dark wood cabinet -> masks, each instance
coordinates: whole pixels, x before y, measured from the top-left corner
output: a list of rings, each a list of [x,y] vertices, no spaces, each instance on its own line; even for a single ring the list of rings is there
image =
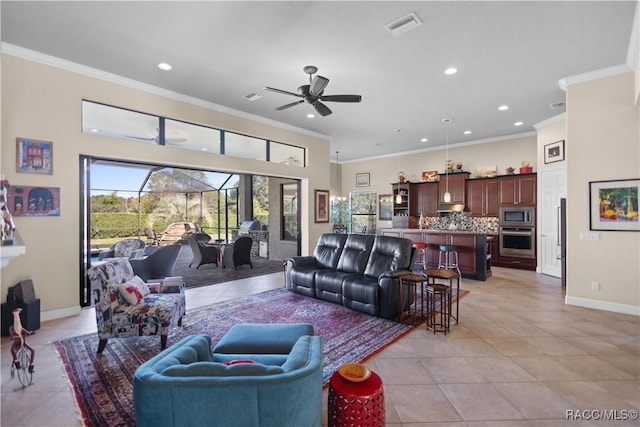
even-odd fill
[[[515,205],[536,206],[537,174],[526,174],[528,175],[507,176],[503,176],[498,179],[499,188],[498,190],[500,206],[511,206]]]
[[[444,199],[444,193],[448,190],[451,195],[451,204],[465,204],[466,182],[470,174],[467,172],[463,172],[459,173],[440,174],[440,181],[438,186],[439,192],[438,200],[442,203]]]
[[[410,188],[409,184],[392,184],[393,198],[393,216],[396,217],[396,216],[407,217],[409,216],[410,202]]]
[[[436,216],[438,207],[438,197],[439,193],[438,188],[439,184],[437,182],[433,183],[421,183],[411,184],[411,193],[410,191],[411,204],[410,215],[419,217],[421,214],[427,216]]]
[[[466,205],[465,210],[468,211],[469,215],[478,217],[483,216],[497,217],[499,209],[498,196],[498,179],[475,179],[466,181]]]

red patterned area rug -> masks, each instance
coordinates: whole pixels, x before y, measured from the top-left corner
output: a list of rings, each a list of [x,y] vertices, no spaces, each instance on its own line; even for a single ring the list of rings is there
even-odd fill
[[[188,311],[183,321],[183,327],[173,331],[168,340],[170,345],[189,335],[205,333],[210,335],[214,344],[236,323],[284,323],[303,322],[313,324],[315,333],[323,338],[323,374],[325,386],[340,365],[350,362],[362,362],[406,334],[416,326],[378,318],[354,311],[336,304],[291,293],[281,288],[242,298],[195,309]],[[89,334],[54,342],[53,344],[62,360],[80,412],[85,424],[91,426],[135,426],[135,418],[132,391],[133,374],[138,366],[158,353],[160,345],[160,336],[110,339],[101,357],[96,355],[98,341],[97,334]],[[461,291],[462,296],[468,291]]]

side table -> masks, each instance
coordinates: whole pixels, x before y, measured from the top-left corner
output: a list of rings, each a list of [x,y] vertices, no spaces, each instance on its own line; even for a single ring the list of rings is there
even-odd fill
[[[330,380],[328,395],[328,427],[352,426],[381,427],[385,426],[385,411],[383,385],[382,380],[375,372],[371,372],[371,376],[365,381],[359,383],[346,381],[339,373],[335,371]]]
[[[459,309],[460,287],[460,276],[456,270],[446,269],[427,269],[423,271],[431,281],[431,283],[436,283],[435,279],[439,279],[444,280],[449,282],[449,286],[453,294],[453,280],[456,279],[456,305],[455,316],[450,308],[449,311],[452,319],[458,324],[459,322]]]
[[[410,274],[405,274],[400,277],[400,293],[399,297],[400,301],[399,318],[402,322],[402,317],[405,307],[405,299],[409,300],[405,295],[405,287],[407,291],[407,296],[411,296],[413,293],[413,304],[411,304],[407,307],[408,316],[408,320],[414,318],[420,320],[425,318],[423,293],[422,292],[425,283],[428,283],[428,278],[422,275]],[[418,294],[418,285],[420,285],[421,294]],[[420,303],[420,312],[418,315],[418,303]],[[411,305],[414,306],[413,314],[411,309]]]

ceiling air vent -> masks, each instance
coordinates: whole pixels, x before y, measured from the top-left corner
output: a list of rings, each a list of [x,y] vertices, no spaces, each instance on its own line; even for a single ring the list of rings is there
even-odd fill
[[[243,98],[249,101],[255,101],[261,98],[263,96],[253,92],[251,92],[244,95],[243,94]]]
[[[394,36],[396,36],[411,30],[421,25],[422,25],[422,21],[418,18],[416,14],[413,12],[388,24],[384,27]]]
[[[563,109],[566,107],[566,103],[564,102],[558,102],[556,103],[550,104],[551,109]]]

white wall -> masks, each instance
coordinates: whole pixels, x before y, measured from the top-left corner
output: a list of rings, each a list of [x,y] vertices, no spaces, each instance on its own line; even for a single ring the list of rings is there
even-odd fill
[[[614,76],[568,86],[567,92],[567,168],[568,172],[567,225],[567,247],[570,254],[567,259],[567,303],[640,315],[640,233],[624,231],[598,231],[599,241],[580,240],[580,232],[590,232],[589,213],[589,182],[593,181],[640,178],[640,120],[639,107],[635,104],[634,83],[634,72]],[[595,281],[600,282],[601,290],[592,290],[591,284]]]
[[[163,96],[70,71],[62,68],[2,54],[2,125],[1,170],[10,184],[19,185],[60,187],[61,191],[61,215],[57,217],[15,217],[16,225],[27,246],[27,255],[16,258],[1,270],[2,285],[0,290],[3,300],[8,287],[26,278],[32,279],[41,302],[43,320],[69,315],[79,311],[79,191],[79,155],[83,154],[136,161],[136,160],[242,173],[251,173],[300,179],[302,184],[302,250],[305,254],[312,250],[320,234],[329,230],[328,224],[313,224],[308,215],[313,211],[313,189],[329,187],[329,144],[327,139],[226,113]],[[306,147],[308,167],[304,168],[167,147],[81,134],[81,99],[87,99],[150,113],[289,143]],[[15,172],[15,141],[17,137],[53,141],[53,175],[19,174]]]

